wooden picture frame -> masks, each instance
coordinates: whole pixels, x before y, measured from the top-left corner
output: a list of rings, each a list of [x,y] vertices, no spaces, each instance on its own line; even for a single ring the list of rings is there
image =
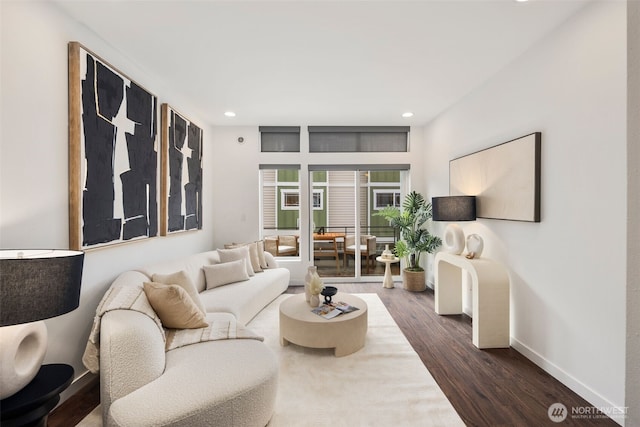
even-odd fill
[[[154,237],[158,232],[158,198],[157,97],[77,42],[70,42],[68,46],[69,74],[69,229],[70,249],[83,250]]]
[[[536,222],[540,222],[541,132],[536,132],[474,153],[451,160],[449,166],[450,195],[476,195],[477,218],[484,218]]]
[[[202,212],[203,208],[202,199],[203,165],[202,161],[203,147],[203,129],[165,103],[161,107],[162,126],[161,137],[162,144],[161,181],[161,234],[166,235],[181,232],[202,229]]]

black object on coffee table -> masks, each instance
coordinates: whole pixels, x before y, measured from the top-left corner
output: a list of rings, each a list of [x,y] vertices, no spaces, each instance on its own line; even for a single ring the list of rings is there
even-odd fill
[[[327,304],[331,303],[332,299],[332,295],[333,297],[337,292],[337,288],[333,286],[325,286],[321,293],[325,298],[324,297],[324,302]]]

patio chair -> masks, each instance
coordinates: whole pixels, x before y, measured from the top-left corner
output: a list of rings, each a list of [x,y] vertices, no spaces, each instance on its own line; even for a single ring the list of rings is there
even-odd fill
[[[362,235],[360,238],[360,256],[365,259],[366,265],[366,273],[369,274],[370,270],[370,265],[375,262],[376,250],[376,236],[368,235]],[[355,257],[356,247],[355,235],[346,235],[344,243],[344,262],[347,267],[348,265],[348,256],[351,255]]]
[[[271,236],[265,237],[264,241],[265,245],[265,250],[275,256],[298,256],[298,236],[294,235],[279,235],[277,236]]]

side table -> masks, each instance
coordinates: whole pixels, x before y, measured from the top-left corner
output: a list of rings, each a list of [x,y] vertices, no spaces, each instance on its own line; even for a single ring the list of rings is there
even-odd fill
[[[486,258],[468,259],[463,256],[440,252],[435,255],[435,313],[442,315],[462,313],[462,271],[467,271],[471,277],[473,313],[472,332],[473,344],[480,349],[487,348],[506,348],[510,346],[510,280],[507,270],[499,263]]]
[[[74,376],[74,370],[71,366],[64,364],[48,364],[42,366],[33,380],[24,388],[15,394],[0,401],[0,426],[5,427],[46,427],[48,414],[57,404],[60,399],[60,393],[70,385]]]
[[[377,262],[385,263],[385,271],[383,283],[383,288],[394,288],[394,285],[390,268],[390,264],[399,262],[399,258],[395,257],[392,259],[382,258],[382,256],[378,256],[376,259]]]

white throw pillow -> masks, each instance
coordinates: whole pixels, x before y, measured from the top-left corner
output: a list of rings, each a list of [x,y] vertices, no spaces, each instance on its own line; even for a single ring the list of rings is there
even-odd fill
[[[206,315],[206,311],[199,294],[195,286],[186,271],[181,271],[169,274],[152,274],[152,280],[153,282],[171,285],[178,285],[182,287],[192,299],[198,308]]]
[[[251,242],[253,243],[248,243],[247,246],[249,250],[250,260],[254,272],[262,272],[262,268],[260,264],[258,246],[256,242]]]
[[[259,263],[262,270],[268,268],[268,264],[265,258],[265,256],[264,251],[265,253],[264,241],[261,240],[256,242],[258,254]]]
[[[251,276],[255,275],[250,259],[248,246],[243,246],[238,248],[230,249],[218,249],[218,255],[219,253],[221,263],[226,263],[231,261],[235,261],[241,259],[245,261],[247,275]]]
[[[203,268],[205,274],[206,284],[206,289],[208,290],[220,286],[232,283],[249,280],[249,277],[246,270],[245,260],[240,260],[232,261],[224,263],[205,266]]]
[[[259,256],[260,250],[258,246],[258,242],[252,242],[250,243],[237,243],[225,244],[224,247],[226,249],[232,249],[239,248],[245,246],[249,249],[249,257],[254,274],[255,273],[263,271]],[[261,250],[264,251],[264,249]]]

